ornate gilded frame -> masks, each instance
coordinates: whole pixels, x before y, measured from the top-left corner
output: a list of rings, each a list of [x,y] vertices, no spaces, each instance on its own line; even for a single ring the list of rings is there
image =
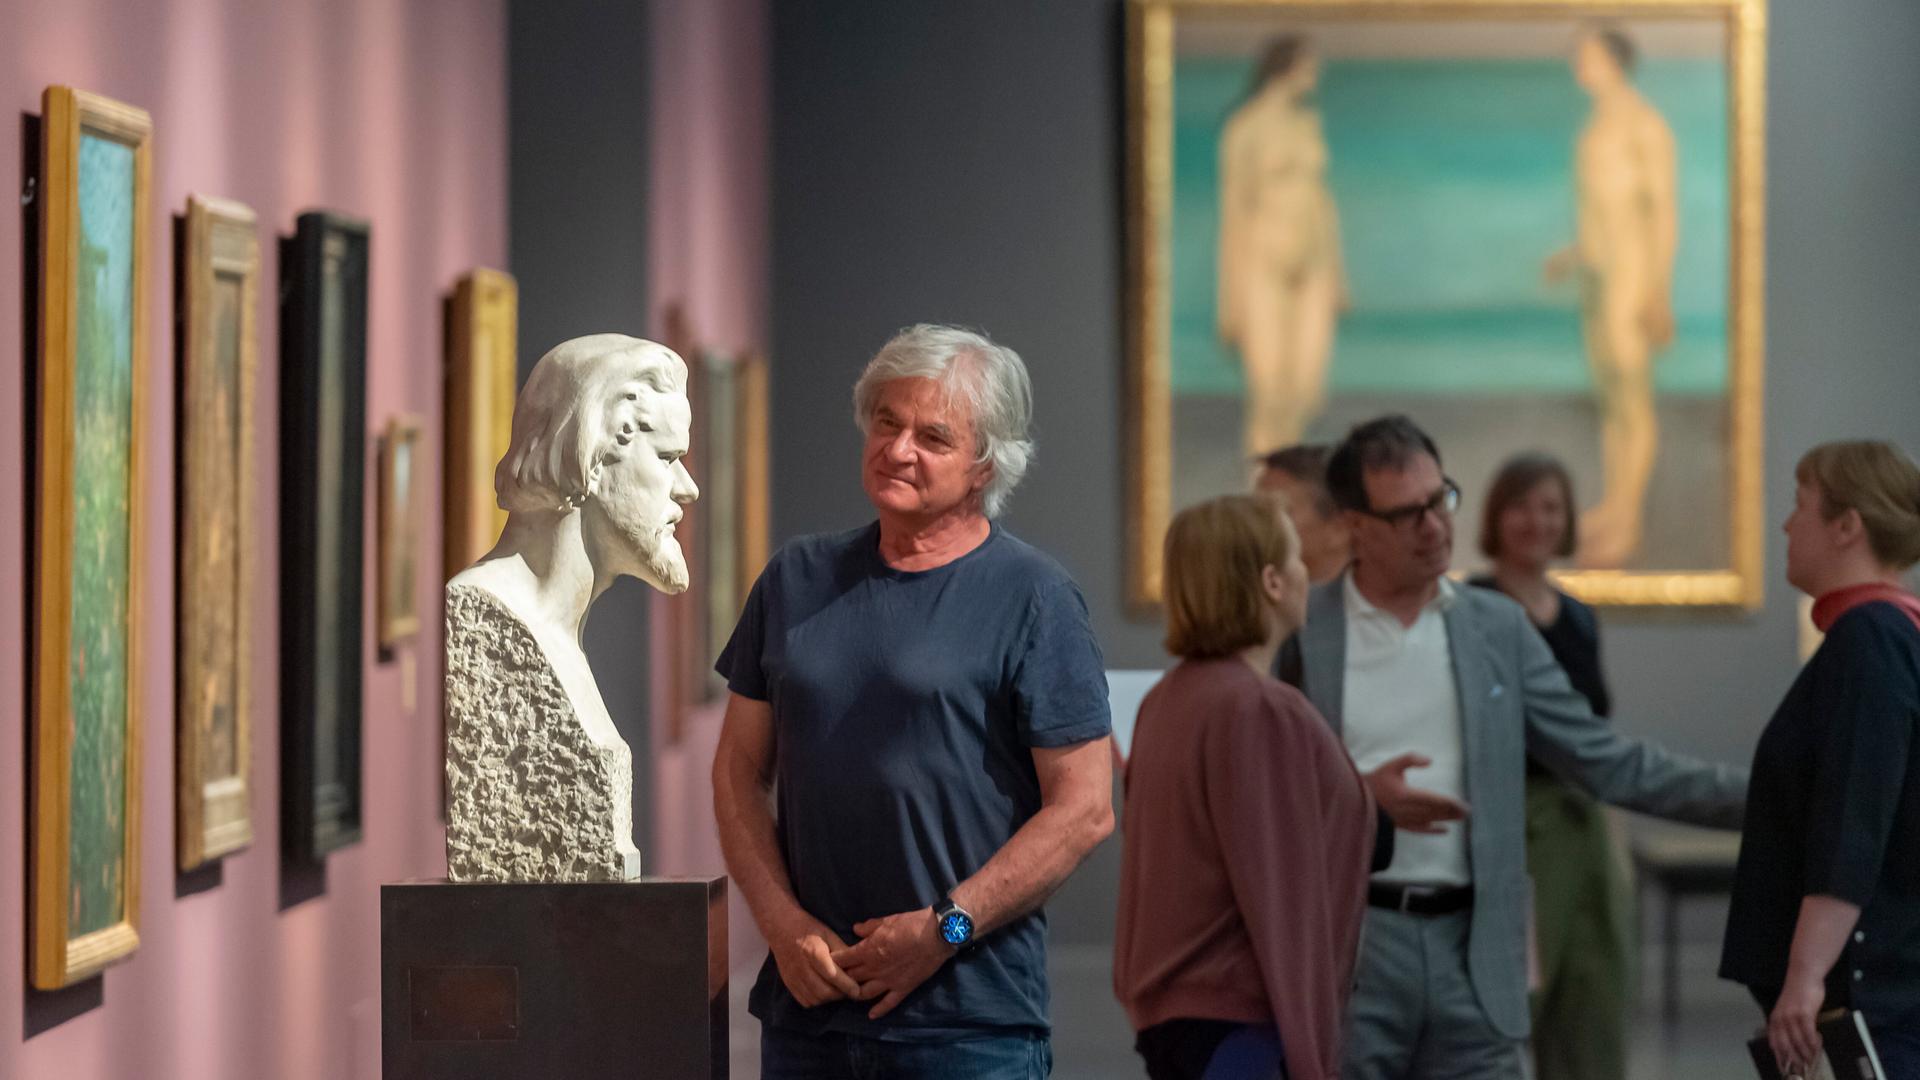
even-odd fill
[[[1731,198],[1729,309],[1731,558],[1727,568],[1685,572],[1569,571],[1559,576],[1568,591],[1594,604],[1625,607],[1693,607],[1757,609],[1763,600],[1763,393],[1765,0],[1198,0],[1130,0],[1127,12],[1127,198],[1128,460],[1127,502],[1128,596],[1135,608],[1150,608],[1161,599],[1162,538],[1171,519],[1172,397],[1170,383],[1169,249],[1172,188],[1172,97],[1175,22],[1184,16],[1266,9],[1312,18],[1555,17],[1715,18],[1725,21],[1728,44]]]
[[[684,737],[691,711],[722,698],[724,687],[711,667],[726,642],[770,553],[770,391],[768,362],[757,350],[727,354],[702,344],[681,304],[670,304],[664,313],[665,342],[688,366],[688,395],[693,417],[688,463],[702,492],[677,530],[692,582],[685,595],[663,598],[669,616],[669,710],[666,720],[667,745],[678,745]]]
[[[250,803],[252,592],[255,565],[253,477],[258,294],[261,262],[255,213],[244,204],[194,195],[187,202],[180,279],[180,410],[179,631],[176,678],[178,700],[176,801],[178,866],[184,871],[248,846],[252,838]],[[231,772],[213,769],[210,728],[201,722],[215,707],[211,654],[221,651],[219,603],[229,604],[234,763]],[[235,291],[231,387],[222,388],[218,291],[224,282]],[[231,476],[230,505],[215,504],[221,493],[211,478],[223,469]],[[220,400],[223,388],[233,395],[231,418]]]
[[[142,573],[146,379],[151,120],[143,110],[69,87],[53,86],[44,91],[39,190],[39,361],[32,695],[30,980],[39,989],[58,989],[94,974],[137,949],[140,884]],[[75,680],[87,678],[84,661],[75,677],[73,626],[78,441],[75,412],[80,388],[81,146],[85,134],[132,149],[130,376],[128,445],[125,735],[118,922],[74,936],[70,914]]]
[[[448,305],[447,364],[445,391],[443,577],[450,578],[478,561],[498,540],[508,516],[497,504],[493,483],[494,468],[508,450],[517,381],[517,284],[511,274],[479,267],[459,279]]]
[[[415,414],[391,417],[380,441],[380,459],[377,552],[377,586],[378,642],[382,650],[390,650],[418,634],[421,618],[417,595],[421,566],[420,523],[424,505],[421,478],[424,420]],[[399,459],[406,454],[408,476],[402,491]],[[409,581],[404,569],[410,559],[415,580]]]
[[[744,609],[747,597],[769,555],[769,403],[767,362],[756,352],[749,350],[732,356],[709,352],[699,359],[708,393],[702,414],[708,436],[695,435],[706,451],[702,460],[707,474],[717,482],[724,478],[727,530],[715,527],[723,519],[717,511],[708,513],[701,541],[704,553],[707,603],[706,643],[701,655],[708,669],[723,649]],[[729,445],[717,445],[723,423],[730,438]],[[703,490],[703,502],[712,494],[723,494],[712,487]]]

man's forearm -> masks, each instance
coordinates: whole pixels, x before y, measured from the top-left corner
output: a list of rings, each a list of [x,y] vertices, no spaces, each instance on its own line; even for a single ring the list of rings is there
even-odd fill
[[[735,887],[739,889],[763,935],[771,940],[780,925],[804,912],[792,890],[790,875],[778,848],[768,790],[753,779],[734,776],[716,785],[715,798],[716,820],[724,861]]]
[[[1645,814],[1706,828],[1737,830],[1743,827],[1746,802],[1747,769],[1684,757],[1639,740],[1622,740],[1630,746],[1629,755],[1593,760],[1576,758],[1561,768],[1548,761],[1550,770],[1605,802]]]
[[[1113,830],[1113,815],[1110,803],[1085,806],[1043,806],[978,872],[952,890],[953,901],[974,917],[976,934],[986,934],[1038,908],[1066,880],[1085,858]]]
[[[1609,804],[1656,816],[1714,828],[1739,829],[1743,822],[1748,774],[1745,768],[1709,763],[1677,754],[1645,740],[1627,736],[1593,714],[1585,698],[1574,691],[1537,634],[1524,643],[1526,651],[1523,690],[1526,696],[1528,752],[1557,776]]]

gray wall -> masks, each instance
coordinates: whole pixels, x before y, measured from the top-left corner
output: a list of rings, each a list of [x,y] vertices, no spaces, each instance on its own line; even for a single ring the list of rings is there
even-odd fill
[[[519,355],[522,378],[546,350],[571,337],[602,331],[643,335],[647,328],[647,24],[645,4],[602,0],[511,0],[509,18],[510,268],[519,285]],[[586,629],[586,650],[611,717],[634,750],[634,831],[643,855],[652,848],[652,765],[648,724],[648,616],[652,597],[646,586],[631,578],[619,580],[595,607]]]
[[[1157,627],[1124,612],[1121,246],[1123,84],[1120,4],[1114,0],[900,4],[877,0],[774,4],[774,522],[778,536],[845,527],[871,516],[857,483],[857,435],[848,419],[848,389],[862,362],[898,326],[927,319],[975,324],[1020,350],[1033,368],[1040,456],[1006,519],[1011,529],[1059,557],[1084,588],[1111,667],[1161,666]],[[1885,435],[1920,449],[1913,342],[1920,341],[1920,60],[1920,7],[1909,0],[1863,0],[1842,10],[1801,0],[1776,0],[1772,13],[1768,184],[1767,607],[1752,619],[1610,616],[1606,644],[1623,726],[1697,753],[1745,761],[1756,733],[1794,673],[1794,611],[1776,528],[1791,500],[1791,465],[1809,444],[1840,435]],[[1117,844],[1109,842],[1050,906],[1059,940],[1110,941]]]
[[[775,531],[780,536],[846,526],[872,517],[856,475],[859,436],[851,422],[849,390],[862,364],[894,330],[917,321],[971,324],[1019,350],[1031,368],[1036,390],[1038,456],[1006,519],[1010,528],[1058,557],[1085,589],[1112,667],[1157,663],[1156,629],[1124,620],[1121,587],[1121,266],[1119,4],[1104,2],[1015,3],[927,4],[783,2],[774,6],[773,302]]]

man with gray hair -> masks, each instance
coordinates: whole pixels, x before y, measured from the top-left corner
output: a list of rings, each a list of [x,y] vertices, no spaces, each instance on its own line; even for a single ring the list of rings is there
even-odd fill
[[[1107,694],[1102,660],[1079,589],[1056,563],[994,523],[1030,461],[1031,385],[1018,355],[976,333],[925,324],[898,333],[870,362],[854,388],[855,417],[865,436],[861,480],[878,520],[848,533],[802,537],[782,546],[762,573],[717,667],[731,692],[713,772],[716,814],[727,865],[771,948],[749,1001],[762,1026],[763,1078],[874,1075],[909,1078],[1045,1076],[1051,1067],[1043,902],[1113,828]]]

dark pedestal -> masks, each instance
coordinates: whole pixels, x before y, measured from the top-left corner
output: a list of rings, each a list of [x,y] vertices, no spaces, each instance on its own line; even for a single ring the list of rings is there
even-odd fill
[[[665,1080],[723,1080],[728,1075],[726,889],[724,878],[586,884],[454,884],[441,880],[387,884],[381,890],[383,1080],[590,1080],[643,1077]]]

